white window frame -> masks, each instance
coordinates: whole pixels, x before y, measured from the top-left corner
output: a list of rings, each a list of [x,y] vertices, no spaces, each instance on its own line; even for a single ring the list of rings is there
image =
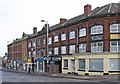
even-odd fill
[[[120,41],[110,41],[110,51],[113,52],[120,52]],[[116,45],[112,46],[112,42],[116,42]]]
[[[62,33],[61,36],[61,41],[67,40],[66,39],[66,33]]]
[[[79,53],[86,53],[86,43],[81,43],[83,44],[79,44]]]
[[[61,46],[61,54],[66,54],[66,46]]]
[[[29,49],[31,46],[31,42],[29,42],[28,45]]]
[[[83,28],[79,30],[79,37],[83,37],[86,36],[86,28]]]
[[[69,33],[69,39],[74,39],[75,37],[75,30],[71,31]]]
[[[69,48],[69,54],[71,54],[75,53],[75,45],[70,45]]]
[[[33,40],[32,46],[35,47],[36,46],[36,42],[34,41]]]
[[[59,47],[54,47],[54,55],[57,55],[59,51],[58,48]]]
[[[52,37],[49,37],[48,40],[48,45],[52,44]]]
[[[54,37],[54,42],[58,42],[58,35],[57,35],[55,36]]]
[[[103,42],[95,42],[91,43],[91,52],[94,52],[92,53],[97,52],[103,52]],[[99,44],[102,44],[102,46],[99,46]]]
[[[120,32],[120,24],[114,24],[110,25],[110,33],[116,33]],[[113,30],[114,30],[114,31],[113,32]],[[116,31],[115,32],[115,30],[116,30]]]
[[[96,25],[98,26],[93,26],[91,29],[91,35],[100,34],[104,33],[103,32],[103,26],[101,25]]]

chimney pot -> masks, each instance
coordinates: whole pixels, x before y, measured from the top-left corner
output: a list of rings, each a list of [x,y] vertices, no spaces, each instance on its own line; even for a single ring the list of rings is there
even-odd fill
[[[67,20],[68,19],[62,18],[60,18],[60,25],[63,25]]]
[[[91,12],[91,5],[88,4],[84,6],[84,16],[88,16]]]
[[[37,27],[34,27],[33,30],[33,34],[36,34],[37,32]]]

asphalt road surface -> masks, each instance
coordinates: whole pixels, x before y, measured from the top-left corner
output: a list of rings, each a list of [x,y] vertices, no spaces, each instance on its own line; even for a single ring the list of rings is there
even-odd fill
[[[118,81],[108,81],[94,80],[86,80],[74,79],[62,78],[58,78],[54,77],[44,76],[32,75],[24,73],[20,73],[12,72],[2,71],[1,73],[3,74],[0,74],[1,77],[2,75],[2,82],[79,82],[83,83],[84,82],[86,84],[90,84],[88,83],[93,84],[93,83],[96,84],[96,82],[99,84],[119,84]]]

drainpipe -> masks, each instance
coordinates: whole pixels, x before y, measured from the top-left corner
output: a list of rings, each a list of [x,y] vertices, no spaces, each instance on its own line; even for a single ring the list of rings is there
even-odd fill
[[[77,53],[79,53],[79,27],[77,27]]]

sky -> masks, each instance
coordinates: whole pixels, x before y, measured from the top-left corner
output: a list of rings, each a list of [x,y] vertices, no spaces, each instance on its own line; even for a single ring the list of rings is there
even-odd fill
[[[92,6],[92,10],[96,8],[96,7],[100,7],[110,3],[118,3],[120,0],[0,0],[0,57],[4,56],[6,51],[7,54],[7,45],[11,43],[12,43],[13,39],[20,38],[22,37],[23,32],[27,33],[28,34],[32,34],[33,32],[33,27],[37,27],[37,30],[40,31],[44,25],[46,23],[42,23],[41,20],[47,20],[50,25],[51,26],[56,24],[59,23],[60,18],[64,18],[69,19],[79,15],[83,14],[84,10],[84,6],[87,4],[93,5]]]

